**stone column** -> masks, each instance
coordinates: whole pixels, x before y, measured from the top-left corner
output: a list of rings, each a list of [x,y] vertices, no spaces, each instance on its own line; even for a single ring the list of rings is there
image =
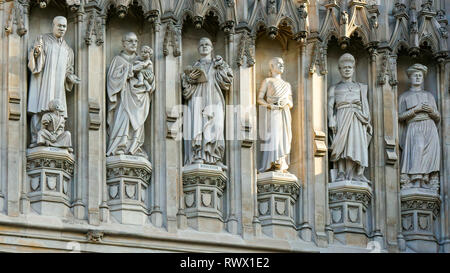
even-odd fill
[[[166,226],[169,232],[175,232],[177,228],[183,229],[186,228],[186,215],[183,208],[182,198],[182,181],[181,177],[182,155],[181,122],[182,116],[181,107],[181,87],[180,83],[181,67],[180,52],[181,40],[181,32],[179,27],[175,23],[175,19],[171,17],[163,17],[161,26],[155,24],[155,50],[157,74],[157,91],[163,98],[165,108],[159,109],[164,112],[165,132],[155,132],[155,137],[160,138],[160,142],[164,142],[165,147],[164,154],[165,162],[161,162],[164,166],[165,187],[163,191],[165,196],[163,199],[165,203],[161,203],[162,209],[166,215]],[[162,155],[156,153],[157,158]]]
[[[230,62],[235,70],[234,86],[238,96],[237,111],[238,118],[237,127],[237,140],[240,144],[240,182],[237,190],[240,194],[240,207],[238,204],[242,225],[242,236],[246,238],[260,235],[261,227],[258,217],[257,202],[256,169],[256,142],[257,132],[256,107],[256,90],[254,90],[255,85],[254,52],[254,38],[250,36],[249,30],[245,27],[236,29],[234,49],[237,53],[234,60]]]
[[[313,36],[309,41],[309,50],[307,54],[311,57],[311,64],[309,72],[310,80],[308,87],[311,104],[307,106],[309,111],[307,121],[308,126],[305,126],[305,131],[308,135],[307,142],[308,147],[307,158],[312,163],[308,163],[308,182],[311,181],[308,186],[310,191],[309,196],[314,201],[308,201],[313,204],[309,209],[310,219],[313,219],[314,227],[318,245],[324,248],[328,243],[327,226],[328,202],[327,187],[328,183],[327,160],[325,156],[327,152],[325,138],[327,129],[326,125],[327,115],[323,109],[327,104],[327,97],[328,91],[326,74],[324,64],[326,57],[325,53],[326,49],[322,47],[320,40]],[[314,93],[309,90],[316,90]]]
[[[87,188],[87,217],[90,224],[98,225],[102,221],[107,221],[108,217],[106,200],[102,200],[103,191],[106,186],[105,182],[106,178],[105,158],[106,144],[106,124],[104,123],[106,110],[106,63],[104,42],[105,28],[105,23],[98,7],[88,4],[85,8],[84,32],[85,34],[83,41],[85,45],[81,48],[80,52],[83,56],[84,63],[81,77],[84,81],[82,86],[80,86],[80,91],[86,92],[87,101],[84,101],[88,108],[86,124],[88,141],[84,144],[79,143],[86,146],[87,159],[85,158],[87,165],[87,183],[85,184]]]
[[[400,217],[399,188],[398,170],[399,166],[398,158],[398,105],[396,68],[396,55],[391,55],[391,52],[386,48],[379,48],[380,57],[378,58],[379,68],[377,75],[377,86],[382,94],[383,124],[383,145],[384,153],[383,157],[384,175],[384,186],[377,199],[380,203],[381,213],[378,218],[381,225],[381,234],[385,234],[386,247],[391,251],[398,251],[398,246],[402,239],[399,221]],[[381,244],[383,240],[378,240]]]
[[[77,163],[77,167],[74,174],[74,191],[72,196],[73,200],[73,214],[78,219],[86,219],[86,201],[83,197],[85,190],[87,193],[87,185],[89,170],[89,163],[87,159],[89,158],[88,141],[88,127],[86,123],[88,119],[88,90],[89,86],[86,78],[81,78],[82,82],[81,85],[76,85],[69,96],[73,96],[73,111],[67,119],[71,119],[68,123],[73,124],[72,134],[75,159]],[[70,13],[71,17],[70,20],[73,24],[74,32],[74,67],[75,73],[81,77],[82,71],[86,71],[84,65],[87,58],[83,51],[84,43],[83,35],[84,15],[84,11],[80,10]]]
[[[2,110],[0,116],[0,137],[2,140],[0,146],[0,168],[1,172],[0,193],[0,211],[4,211],[8,216],[17,216],[21,213],[28,213],[29,200],[26,196],[23,181],[26,181],[25,163],[26,131],[26,111],[27,83],[25,79],[27,78],[27,45],[28,5],[23,5],[17,1],[0,3],[0,8],[2,28],[0,39],[2,72],[0,77],[1,81],[0,89],[2,94],[0,99]]]

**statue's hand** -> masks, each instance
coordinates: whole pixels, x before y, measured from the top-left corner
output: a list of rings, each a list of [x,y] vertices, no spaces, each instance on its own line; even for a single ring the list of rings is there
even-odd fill
[[[370,135],[373,135],[373,128],[370,123],[369,125],[368,123],[367,130]]]
[[[81,81],[79,77],[78,77],[74,74],[70,74],[69,76],[68,74],[68,79],[71,83],[76,84],[82,83],[81,82]]]
[[[330,119],[329,122],[329,128],[332,130],[333,134],[336,134],[337,130],[336,129],[336,121],[334,119]]]
[[[421,108],[422,110],[429,113],[433,112],[433,108],[428,104],[426,103],[422,103]]]
[[[195,80],[199,78],[201,76],[201,72],[197,69],[194,69],[189,75],[190,78]]]
[[[56,140],[56,136],[52,134],[50,136],[50,140],[53,142],[57,141]]]

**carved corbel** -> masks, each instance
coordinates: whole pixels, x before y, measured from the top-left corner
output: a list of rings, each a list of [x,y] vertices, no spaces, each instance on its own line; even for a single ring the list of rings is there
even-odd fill
[[[244,65],[246,58],[246,64],[249,66],[253,66],[255,63],[253,48],[254,44],[254,39],[253,37],[249,35],[247,31],[245,31],[241,36],[240,42],[239,45],[239,50],[237,56],[237,62],[238,66],[240,66]]]
[[[50,2],[52,0],[37,0],[38,4],[39,4],[40,8],[46,8]]]
[[[221,29],[223,30],[225,34],[230,34],[234,32],[234,28],[235,24],[234,17],[235,1],[233,0],[225,0],[226,7],[225,10],[225,19],[226,21],[221,25]]]
[[[298,41],[303,41],[307,36],[306,24],[307,16],[306,5],[307,4],[303,3],[297,8],[297,10],[299,21],[299,31],[294,35],[294,39]]]
[[[99,130],[101,124],[100,107],[99,103],[93,100],[89,100],[89,129],[92,130]]]
[[[322,157],[326,155],[327,154],[326,135],[323,131],[318,130],[314,130],[314,155],[317,157]]]
[[[349,15],[347,11],[343,10],[340,14],[340,32],[341,34],[339,38],[339,44],[343,50],[344,49],[348,47],[350,38],[348,34],[349,22]]]
[[[68,5],[70,9],[73,12],[77,12],[79,10],[80,6],[81,5],[80,0],[66,0],[67,7]]]
[[[131,0],[115,0],[115,6],[117,10],[119,18],[123,18],[127,15],[128,11],[128,8],[131,2]]]
[[[153,24],[157,22],[160,14],[159,10],[156,9],[148,11],[145,15],[144,15],[147,21]]]
[[[92,44],[92,39],[95,34],[96,40],[96,44],[99,46],[103,44],[104,42],[103,38],[104,34],[103,22],[103,18],[97,14],[97,12],[93,10],[89,15],[88,20],[85,37],[85,41],[88,46]]]
[[[89,230],[87,233],[87,240],[90,242],[97,243],[101,243],[102,239],[103,239],[104,233],[100,231],[93,230]]]
[[[11,8],[9,12],[5,26],[5,33],[8,35],[12,33],[13,31],[14,25],[17,25],[16,32],[19,36],[23,36],[27,33],[27,29],[25,28],[24,17],[24,7],[16,0],[11,7]]]
[[[204,19],[203,14],[202,16],[203,4],[204,0],[194,0],[194,11],[193,22],[195,26],[196,29],[201,29]]]
[[[181,55],[180,44],[181,30],[171,21],[170,20],[167,24],[166,30],[163,43],[163,55],[168,57],[169,53],[169,46],[172,46],[173,50],[173,57],[177,57]]]
[[[277,18],[277,10],[276,1],[274,0],[268,0],[267,12],[268,18],[268,23],[269,27],[267,29],[267,33],[271,39],[275,39],[278,34],[278,28],[276,24]]]

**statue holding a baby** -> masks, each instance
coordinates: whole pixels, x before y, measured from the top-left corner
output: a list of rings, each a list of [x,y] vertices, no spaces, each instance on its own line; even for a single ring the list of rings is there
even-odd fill
[[[153,53],[152,49],[148,46],[143,46],[137,56],[137,49],[138,39],[135,33],[129,32],[124,35],[122,39],[123,49],[120,54],[114,57],[112,61],[108,72],[107,79],[108,110],[107,119],[109,140],[106,156],[123,155],[134,155],[148,158],[148,156],[142,148],[144,141],[144,125],[148,115],[151,99],[151,95],[155,89],[155,82],[153,70],[153,65],[151,60]]]

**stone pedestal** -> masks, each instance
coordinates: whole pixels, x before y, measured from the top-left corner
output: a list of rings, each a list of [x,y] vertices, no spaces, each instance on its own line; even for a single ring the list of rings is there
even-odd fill
[[[146,205],[148,197],[147,190],[151,180],[152,168],[151,164],[147,159],[138,156],[122,155],[112,156],[106,158],[107,176],[108,204],[111,215],[119,222],[123,224],[129,224],[142,225],[148,220],[148,210]]]
[[[42,215],[56,216],[63,217],[67,216],[70,212],[71,189],[72,187],[71,183],[74,169],[74,159],[73,154],[69,153],[67,149],[51,147],[46,147],[38,146],[27,150],[27,174],[28,196],[30,200],[31,208],[38,213]]]
[[[275,238],[292,240],[297,238],[297,233],[295,228],[294,215],[294,206],[299,194],[300,185],[297,178],[294,174],[275,172],[267,172],[258,174],[257,178],[259,219],[261,223],[262,232],[267,235]]]
[[[407,247],[416,252],[430,252],[434,253],[438,252],[439,245],[435,235],[435,220],[438,215],[440,207],[440,197],[436,190],[425,189],[421,188],[410,188],[401,190],[401,206],[402,232],[406,242]]]
[[[224,227],[222,214],[223,202],[223,192],[226,186],[227,177],[222,168],[214,165],[200,164],[195,164],[183,167],[183,186],[185,207],[185,211],[188,223],[188,226],[199,231],[214,232],[221,232]]]
[[[371,186],[367,182],[353,181],[330,182],[328,187],[329,195],[329,205],[331,217],[331,225],[336,239],[345,244],[366,247],[368,242],[367,229],[367,223],[368,221],[366,212],[371,200],[372,194]]]

